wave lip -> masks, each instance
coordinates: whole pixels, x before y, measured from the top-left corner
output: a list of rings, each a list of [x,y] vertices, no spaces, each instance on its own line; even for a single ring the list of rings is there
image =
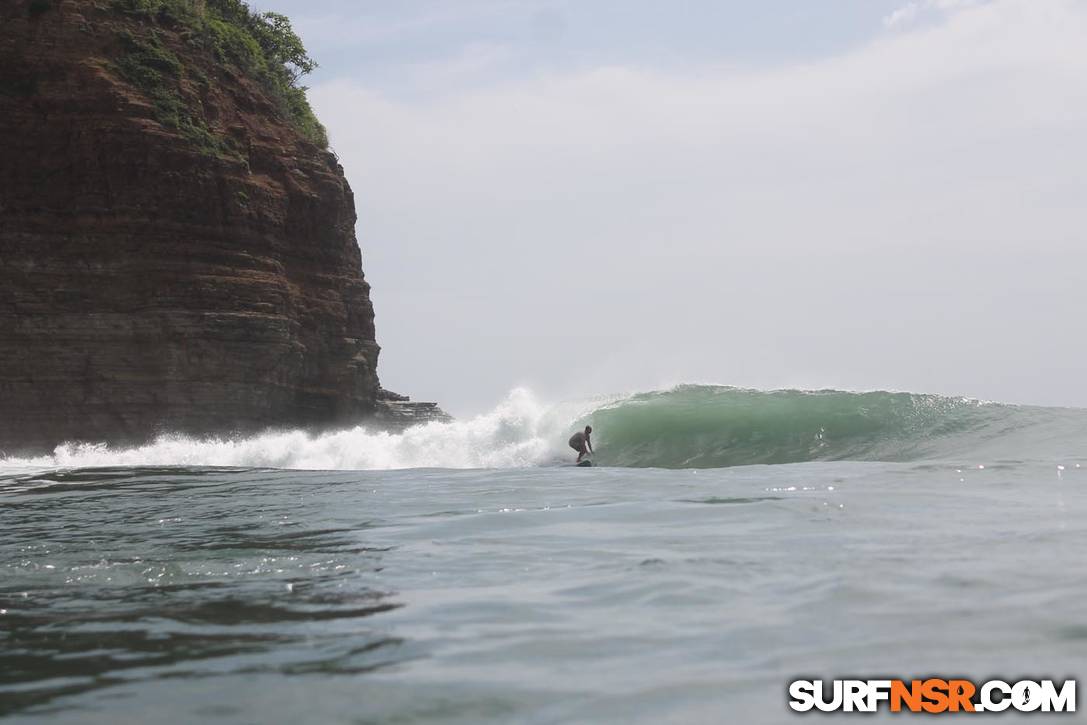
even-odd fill
[[[597,465],[630,467],[701,468],[839,460],[878,461],[943,460],[987,456],[1042,458],[1082,451],[1087,429],[1087,410],[995,404],[959,397],[912,393],[779,390],[763,391],[711,385],[681,385],[671,389],[548,405],[523,388],[516,389],[492,411],[474,418],[446,423],[433,422],[398,433],[376,432],[363,426],[314,436],[301,431],[273,432],[245,438],[198,439],[170,434],[142,447],[119,449],[95,443],[66,443],[47,456],[24,459],[0,457],[0,469],[9,471],[116,466],[216,466],[324,470],[354,470],[412,468],[507,468],[552,465],[572,461],[573,454],[564,444],[571,431],[592,423]]]

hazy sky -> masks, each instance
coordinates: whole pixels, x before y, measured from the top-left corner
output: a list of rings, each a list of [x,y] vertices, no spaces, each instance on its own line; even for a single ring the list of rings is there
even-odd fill
[[[325,0],[255,0],[254,6],[289,13],[322,68],[310,78],[311,95],[356,193],[365,270],[373,286],[385,386],[466,414],[488,408],[516,384],[528,384],[547,397],[623,391],[694,381],[761,387],[879,388],[960,394],[1017,402],[1087,405],[1087,386],[1082,379],[1087,339],[1081,316],[1087,307],[1087,3],[1083,0],[802,0],[720,1],[464,0],[457,2]]]

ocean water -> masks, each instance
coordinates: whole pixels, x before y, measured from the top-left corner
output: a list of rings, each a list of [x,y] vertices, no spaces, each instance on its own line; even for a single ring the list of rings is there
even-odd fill
[[[68,444],[48,457],[0,459],[0,719],[54,723],[790,722],[827,717],[791,713],[786,684],[796,678],[958,676],[974,679],[1078,678],[1087,658],[1087,410],[1011,406],[927,395],[782,391],[770,393],[704,386],[548,406],[519,391],[485,417],[387,435],[358,429],[315,437],[289,431],[231,442],[165,438],[137,450]],[[594,425],[595,469],[574,468],[564,438],[587,421]]]

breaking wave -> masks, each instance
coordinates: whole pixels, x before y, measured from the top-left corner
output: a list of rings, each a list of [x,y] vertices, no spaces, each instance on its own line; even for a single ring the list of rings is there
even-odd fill
[[[196,438],[169,435],[137,448],[115,448],[95,443],[65,443],[50,455],[31,458],[0,458],[0,467],[7,469],[119,466],[220,466],[300,469],[499,468],[556,465],[573,457],[565,442],[570,433],[587,423],[593,424],[597,465],[637,467],[702,468],[828,460],[891,461],[967,458],[980,455],[1027,458],[1076,455],[1087,438],[1087,410],[991,404],[969,399],[909,393],[821,391],[759,391],[720,386],[684,385],[672,389],[553,405],[540,402],[529,390],[516,389],[490,413],[449,423],[428,423],[396,434],[361,427],[314,435],[302,431],[274,432],[243,438]]]

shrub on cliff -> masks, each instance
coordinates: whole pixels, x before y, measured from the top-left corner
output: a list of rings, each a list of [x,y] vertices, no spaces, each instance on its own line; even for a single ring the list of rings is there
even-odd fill
[[[127,33],[122,33],[120,40],[125,52],[116,64],[116,68],[126,80],[139,89],[152,101],[156,119],[165,126],[175,130],[205,153],[212,155],[228,155],[236,153],[230,142],[215,135],[201,118],[193,114],[178,92],[177,85],[183,72],[181,63],[177,56],[163,45],[156,33],[152,33],[145,41]]]
[[[302,136],[322,148],[327,148],[328,142],[326,131],[317,119],[306,97],[306,87],[299,85],[299,80],[318,66],[309,56],[301,40],[294,31],[287,17],[277,13],[252,11],[244,0],[112,0],[113,7],[117,10],[166,27],[181,26],[191,31],[190,41],[210,51],[218,61],[231,64],[262,84],[283,115]]]
[[[36,18],[52,9],[52,5],[50,0],[31,0],[28,6],[28,15],[32,18]]]

